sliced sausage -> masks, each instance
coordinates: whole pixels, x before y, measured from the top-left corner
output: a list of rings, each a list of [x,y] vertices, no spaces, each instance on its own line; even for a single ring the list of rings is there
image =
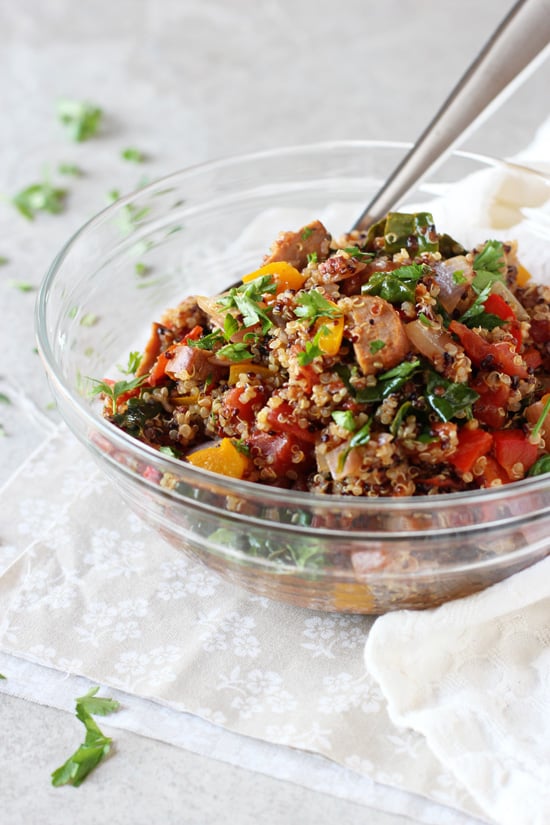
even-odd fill
[[[354,348],[356,359],[364,375],[372,375],[392,368],[402,361],[409,351],[410,345],[398,313],[389,302],[377,296],[362,295],[352,298],[352,307],[348,316],[348,329]]]
[[[300,271],[306,267],[308,262],[308,255],[316,254],[319,262],[326,259],[329,253],[331,237],[321,222],[317,220],[303,227],[297,232],[284,232],[280,234],[271,247],[271,253],[264,260],[264,264],[283,261],[287,262]]]

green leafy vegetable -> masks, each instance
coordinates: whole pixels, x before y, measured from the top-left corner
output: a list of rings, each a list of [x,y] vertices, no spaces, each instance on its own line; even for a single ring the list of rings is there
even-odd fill
[[[458,320],[469,327],[482,327],[490,330],[503,325],[504,321],[498,316],[494,314],[486,312],[484,305],[491,292],[493,282],[489,282],[480,292],[473,303]]]
[[[138,149],[134,147],[129,147],[121,151],[121,157],[125,160],[136,163],[143,163],[146,159],[146,155]]]
[[[435,229],[432,215],[426,211],[412,214],[405,213],[389,212],[386,218],[383,232],[385,245],[385,252],[390,255],[398,253],[404,248],[415,254],[421,254],[425,252],[439,252],[439,239]]]
[[[253,355],[243,341],[238,343],[232,343],[221,347],[217,352],[217,356],[223,357],[235,362],[245,361],[253,358]]]
[[[371,422],[370,419],[353,435],[348,445],[352,448],[356,446],[361,446],[367,444],[370,439]]]
[[[533,476],[545,474],[550,472],[550,454],[545,454],[537,459],[537,460],[531,467],[528,472],[528,476]]]
[[[67,195],[67,190],[53,186],[47,181],[30,185],[15,195],[12,199],[12,203],[20,213],[28,220],[34,220],[38,212],[44,212],[52,214],[57,214],[63,211],[65,199]]]
[[[75,177],[82,177],[84,173],[82,169],[78,165],[72,164],[62,163],[58,165],[58,172],[63,175]]]
[[[95,696],[100,688],[96,687],[90,689],[86,695],[76,699],[76,716],[83,724],[86,731],[85,740],[68,760],[51,774],[52,784],[56,787],[68,784],[78,787],[98,764],[108,755],[113,740],[105,736],[93,718],[91,714],[104,716],[114,712],[119,709],[119,703],[112,699]]]
[[[425,274],[427,267],[422,264],[413,264],[397,268],[389,272],[380,271],[373,274],[367,283],[362,286],[361,293],[376,295],[392,303],[415,302],[415,290],[417,281]]]
[[[333,303],[328,301],[317,289],[312,290],[299,294],[296,300],[297,305],[294,311],[296,316],[308,319],[311,324],[319,318],[323,317],[334,318],[341,316],[342,312]]]
[[[100,108],[90,103],[71,100],[61,100],[58,104],[57,111],[59,119],[64,126],[66,126],[69,135],[75,142],[81,142],[89,139],[94,136],[98,132],[101,122],[103,113]]]
[[[386,342],[379,339],[370,342],[369,347],[371,354],[375,354],[386,346]]]
[[[332,417],[336,424],[346,430],[354,433],[356,427],[355,420],[353,414],[349,409],[344,411],[335,411],[332,413]]]
[[[377,382],[374,386],[363,389],[359,391],[355,394],[357,401],[361,403],[375,403],[380,402],[403,386],[421,366],[420,360],[416,359],[412,361],[404,361],[399,365],[388,371],[379,375]]]
[[[118,369],[126,375],[135,374],[141,362],[142,358],[142,354],[138,351],[132,351],[129,353],[127,365],[125,367],[118,365]]]
[[[479,394],[465,384],[454,383],[444,378],[431,370],[427,380],[425,397],[430,406],[443,422],[450,421],[454,416],[465,417],[471,417],[471,405],[479,398]]]
[[[272,275],[264,275],[232,289],[217,302],[221,307],[228,309],[237,307],[242,317],[244,326],[249,327],[261,323],[263,335],[271,328],[272,322],[269,316],[270,309],[261,306],[264,294],[273,294],[276,290],[276,285]]]
[[[372,252],[366,252],[362,250],[357,246],[348,246],[350,247],[345,247],[343,251],[347,253],[349,256],[354,258],[361,262],[371,261],[374,256]]]
[[[323,353],[319,345],[320,338],[330,333],[327,327],[323,325],[316,333],[312,341],[306,342],[304,351],[298,354],[297,359],[300,366],[305,366],[309,364],[317,357],[323,355]]]
[[[11,280],[9,283],[10,286],[20,291],[21,292],[26,293],[34,291],[36,287],[32,284],[28,282]]]
[[[479,293],[495,281],[504,281],[506,267],[505,263],[504,248],[501,242],[494,240],[488,240],[481,252],[476,255],[473,264],[473,268],[476,273],[472,285],[475,291]]]
[[[307,240],[313,233],[313,229],[310,227],[305,227],[302,232],[301,235],[302,240]]]
[[[318,262],[318,256],[317,252],[312,252],[314,253],[308,253],[307,257],[307,261],[308,265],[315,264]]]
[[[147,377],[147,374],[128,381],[122,380],[112,383],[95,379],[89,379],[96,385],[90,390],[90,395],[97,395],[102,394],[111,400],[113,412],[116,410],[118,400],[122,395],[135,389],[143,384]]]

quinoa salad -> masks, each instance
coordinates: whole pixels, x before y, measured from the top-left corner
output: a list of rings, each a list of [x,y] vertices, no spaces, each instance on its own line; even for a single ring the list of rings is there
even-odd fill
[[[536,284],[518,260],[517,243],[486,240],[470,251],[435,227],[430,213],[391,213],[368,230],[334,238],[319,220],[279,235],[258,268],[222,294],[189,296],[154,322],[143,352],[130,353],[125,380],[95,380],[93,392],[103,398],[103,415],[116,426],[147,445],[195,466],[238,479],[314,493],[359,496],[418,496],[494,487],[550,471],[550,287]]]

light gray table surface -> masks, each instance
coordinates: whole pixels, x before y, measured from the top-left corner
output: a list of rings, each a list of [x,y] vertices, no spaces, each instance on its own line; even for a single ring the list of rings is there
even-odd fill
[[[216,157],[282,145],[340,138],[414,140],[511,4],[508,0],[409,0],[343,0],[331,4],[306,0],[96,0],[78,4],[64,0],[0,0],[0,254],[10,258],[0,269],[1,343],[0,390],[14,402],[1,405],[0,482],[8,479],[56,420],[40,362],[33,348],[33,308],[36,291],[21,292],[12,283],[22,281],[37,287],[53,256],[76,228],[104,205],[109,188],[133,189],[141,172],[151,178]],[[5,825],[24,823],[176,823],[303,823],[368,822],[377,825],[397,825],[414,820],[383,813],[121,731],[117,735],[117,757],[111,760],[107,777],[99,772],[78,790],[50,788],[49,772],[74,746],[75,729],[64,712],[0,695],[0,821]],[[465,148],[505,158],[524,148],[547,115],[550,68],[548,61],[466,141]],[[65,214],[26,222],[9,203],[10,196],[62,162],[79,163],[87,172],[83,182],[65,181],[71,190]],[[55,103],[61,97],[93,100],[105,109],[103,134],[93,143],[70,144],[55,118]],[[119,150],[135,144],[151,157],[143,169],[121,162]],[[0,529],[9,513],[0,513]]]

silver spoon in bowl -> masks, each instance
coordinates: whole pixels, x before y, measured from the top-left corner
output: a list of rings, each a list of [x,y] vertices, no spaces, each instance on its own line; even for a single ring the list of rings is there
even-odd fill
[[[550,43],[550,0],[519,0],[502,21],[474,61],[469,67],[411,149],[357,219],[351,229],[362,231],[385,216],[417,182],[444,159],[449,150],[481,121],[496,109],[508,95],[526,79],[546,57],[545,52]]]

